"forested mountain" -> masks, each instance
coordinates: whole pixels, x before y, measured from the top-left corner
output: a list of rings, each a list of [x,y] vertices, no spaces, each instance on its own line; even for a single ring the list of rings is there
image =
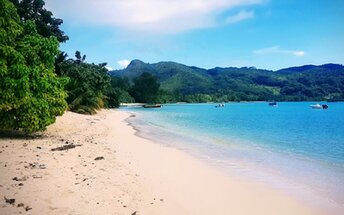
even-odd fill
[[[309,65],[287,68],[276,71],[257,69],[253,67],[247,67],[237,68],[233,67],[223,68],[204,69],[185,65],[173,62],[162,62],[151,64],[145,63],[139,60],[133,60],[126,69],[111,71],[109,75],[119,77],[126,77],[130,80],[141,75],[144,71],[150,73],[157,77],[163,90],[179,95],[179,99],[191,102],[206,101],[246,101],[267,100],[290,101],[319,100],[323,100],[344,97],[344,66],[337,64],[327,64],[319,66]]]

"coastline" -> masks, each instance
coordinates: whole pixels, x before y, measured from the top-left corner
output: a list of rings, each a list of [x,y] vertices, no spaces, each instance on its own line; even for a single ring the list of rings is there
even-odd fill
[[[117,110],[103,110],[93,116],[83,115],[67,112],[43,133],[42,137],[33,139],[6,137],[0,137],[0,191],[1,195],[0,214],[14,214],[25,213],[26,209],[32,214],[135,214],[201,214],[321,214],[317,209],[308,207],[284,193],[265,186],[257,182],[234,176],[224,174],[180,150],[162,145],[137,136],[135,128],[125,120],[130,117],[130,113]],[[51,149],[72,144],[76,147],[61,151],[51,151]],[[4,197],[16,199],[13,205],[5,202]]]

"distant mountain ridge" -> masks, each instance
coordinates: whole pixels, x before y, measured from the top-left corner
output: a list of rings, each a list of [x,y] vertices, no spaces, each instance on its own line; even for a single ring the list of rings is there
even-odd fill
[[[108,72],[111,76],[122,77],[126,77],[131,80],[139,76],[144,72],[150,73],[157,77],[161,84],[161,88],[167,91],[179,93],[183,95],[191,95],[200,94],[211,95],[223,100],[291,100],[295,101],[304,100],[322,100],[332,98],[344,98],[344,66],[340,64],[326,64],[318,66],[314,65],[307,65],[282,69],[275,71],[260,69],[253,67],[244,67],[238,68],[234,67],[205,69],[192,66],[188,66],[174,62],[160,62],[151,64],[143,62],[139,60],[133,60],[125,69],[112,71]]]
[[[336,64],[330,63],[329,64],[325,64],[317,66],[315,65],[306,65],[294,67],[291,67],[283,69],[277,70],[277,72],[304,72],[308,70],[320,69],[335,70],[342,70],[344,67],[344,66],[340,64]]]

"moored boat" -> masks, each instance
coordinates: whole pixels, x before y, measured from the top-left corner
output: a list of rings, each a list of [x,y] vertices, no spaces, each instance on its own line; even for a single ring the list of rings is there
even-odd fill
[[[313,109],[328,109],[328,105],[322,105],[318,103],[319,104],[315,104],[309,106]]]
[[[146,104],[142,106],[145,108],[160,108],[163,106],[160,104]]]
[[[220,103],[214,107],[217,107],[215,108],[225,107],[225,104],[224,103]]]
[[[323,109],[322,106],[323,105],[320,105],[319,103],[317,104],[310,105],[311,108],[314,109]]]
[[[271,106],[275,107],[278,106],[277,103],[278,102],[269,102],[268,105]]]

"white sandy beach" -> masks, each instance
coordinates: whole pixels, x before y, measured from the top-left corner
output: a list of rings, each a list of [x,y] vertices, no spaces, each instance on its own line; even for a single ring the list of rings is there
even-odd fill
[[[225,174],[182,151],[143,139],[135,135],[136,130],[125,121],[131,114],[116,110],[102,110],[97,115],[91,116],[83,115],[67,112],[45,131],[41,137],[27,138],[0,137],[0,214],[89,214],[162,215],[169,214],[212,215],[223,214],[246,215],[250,214],[259,215],[290,215],[323,214],[315,208],[311,208],[280,190],[276,190],[254,181],[236,176]],[[74,149],[51,151],[51,149],[72,144],[77,145]]]

